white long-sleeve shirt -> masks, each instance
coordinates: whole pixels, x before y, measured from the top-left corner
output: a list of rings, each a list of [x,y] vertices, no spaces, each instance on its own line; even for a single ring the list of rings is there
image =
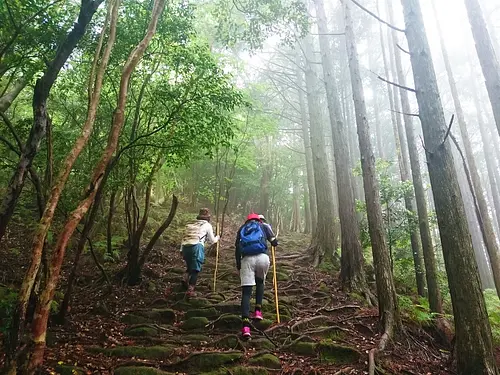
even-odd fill
[[[220,236],[215,236],[214,234],[212,225],[206,220],[196,220],[196,221],[187,225],[183,236],[182,245],[194,245],[200,243],[204,244],[206,241],[211,244],[218,242]]]

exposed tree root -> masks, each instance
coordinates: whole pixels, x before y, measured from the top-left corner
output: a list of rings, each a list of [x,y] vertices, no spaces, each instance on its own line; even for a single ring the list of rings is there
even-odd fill
[[[391,336],[391,328],[386,328],[379,342],[378,347],[374,348],[372,348],[369,352],[369,370],[368,368],[369,375],[375,375],[376,367],[376,355],[381,352],[384,351],[387,344]]]

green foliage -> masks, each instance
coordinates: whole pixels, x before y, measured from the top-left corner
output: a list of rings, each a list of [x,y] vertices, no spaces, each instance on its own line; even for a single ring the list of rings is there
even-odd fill
[[[497,295],[496,290],[491,289],[487,289],[483,294],[484,294],[485,301],[491,327],[492,331],[493,340],[495,345],[500,345],[500,300]]]
[[[14,311],[17,300],[18,294],[12,289],[5,287],[0,287],[0,333],[7,334],[11,326],[12,320],[12,315]]]

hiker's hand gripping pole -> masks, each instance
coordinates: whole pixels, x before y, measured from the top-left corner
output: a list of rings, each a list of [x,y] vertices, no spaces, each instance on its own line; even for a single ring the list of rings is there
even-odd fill
[[[220,237],[216,244],[216,253],[215,268],[214,272],[213,289],[214,293],[216,290],[217,275],[218,267],[219,249],[220,241]],[[216,236],[219,236],[219,225],[220,224],[216,223]]]
[[[278,288],[277,279],[276,266],[275,247],[271,245],[271,249],[273,264],[273,280],[274,288],[275,300],[276,314],[277,322],[280,323],[279,301],[278,298]],[[278,226],[276,237],[276,239],[279,233],[279,228]]]

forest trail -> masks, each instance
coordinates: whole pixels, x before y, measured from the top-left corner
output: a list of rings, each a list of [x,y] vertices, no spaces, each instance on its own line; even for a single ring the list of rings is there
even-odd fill
[[[217,290],[213,292],[214,251],[207,251],[207,260],[200,278],[196,297],[186,300],[181,284],[184,268],[178,249],[172,246],[157,248],[145,270],[143,282],[137,287],[114,287],[110,294],[102,288],[83,286],[85,281],[94,279],[95,271],[84,270],[69,320],[65,326],[52,325],[49,331],[46,367],[48,373],[67,374],[210,374],[367,374],[367,353],[378,341],[376,308],[368,308],[340,290],[337,279],[328,273],[307,267],[304,258],[309,239],[303,235],[282,238],[278,251],[277,262],[281,324],[276,323],[271,270],[267,280],[264,306],[264,320],[255,326],[261,331],[252,330],[252,340],[244,342],[240,339],[240,296],[239,279],[234,266],[234,253],[227,234],[221,245]],[[451,374],[448,351],[441,348],[433,338],[421,328],[407,325],[404,333],[388,349],[379,362],[385,374]]]

